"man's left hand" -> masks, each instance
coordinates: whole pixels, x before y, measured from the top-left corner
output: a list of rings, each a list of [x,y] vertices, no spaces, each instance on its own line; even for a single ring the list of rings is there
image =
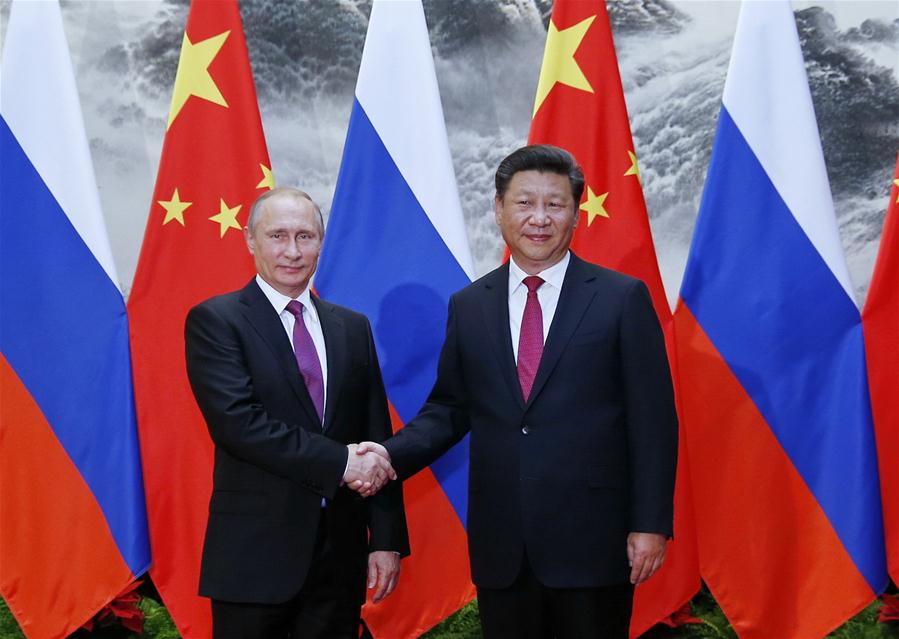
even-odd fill
[[[631,566],[630,582],[635,585],[642,583],[654,574],[662,565],[666,556],[667,544],[667,538],[662,534],[633,532],[628,535],[627,546],[628,559]]]
[[[368,589],[376,588],[371,601],[377,603],[389,595],[395,588],[398,582],[400,569],[400,555],[392,551],[374,551],[369,554],[368,565]]]

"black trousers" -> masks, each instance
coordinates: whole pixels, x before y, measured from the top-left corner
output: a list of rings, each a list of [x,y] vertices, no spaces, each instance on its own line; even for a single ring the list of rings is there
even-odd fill
[[[317,534],[315,551],[309,573],[300,591],[289,601],[278,604],[264,604],[212,601],[213,639],[357,639],[360,635],[360,612],[365,599],[367,562],[364,556],[348,569],[346,557],[339,556],[329,541],[327,530],[327,518],[323,512]]]
[[[525,556],[520,574],[510,587],[502,589],[477,588],[481,624],[485,639],[627,639],[632,608],[634,586],[628,583],[592,588],[550,588],[540,583],[533,573]]]

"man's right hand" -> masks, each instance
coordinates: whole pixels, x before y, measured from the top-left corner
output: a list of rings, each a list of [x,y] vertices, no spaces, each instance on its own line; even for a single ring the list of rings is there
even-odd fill
[[[354,444],[348,444],[349,455],[347,467],[343,478],[346,485],[364,497],[375,495],[389,480],[395,480],[397,476],[390,463],[386,450],[381,446],[372,442],[364,442],[360,445]],[[374,447],[380,448],[383,452],[377,451]]]

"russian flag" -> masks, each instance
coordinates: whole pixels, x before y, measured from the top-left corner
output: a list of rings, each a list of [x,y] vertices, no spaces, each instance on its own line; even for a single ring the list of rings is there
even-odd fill
[[[741,638],[821,637],[870,603],[886,585],[882,515],[860,318],[843,255],[795,21],[788,1],[742,3],[710,165],[676,315],[680,377],[695,498],[701,573]]]
[[[420,0],[405,2],[374,0],[338,180],[315,284],[322,297],[365,313],[371,321],[396,429],[416,415],[434,383],[450,295],[470,282],[474,274],[449,149],[426,23]],[[366,606],[365,617],[376,635],[394,638],[417,636],[475,596],[470,580],[464,524],[467,510],[468,438],[404,486],[412,548],[397,591],[380,606]]]
[[[64,637],[77,629],[149,567],[150,555],[131,380],[127,318],[107,237],[58,3],[54,2],[13,2],[3,55],[0,109],[0,306],[3,314],[0,329],[0,513],[0,590],[27,637]]]

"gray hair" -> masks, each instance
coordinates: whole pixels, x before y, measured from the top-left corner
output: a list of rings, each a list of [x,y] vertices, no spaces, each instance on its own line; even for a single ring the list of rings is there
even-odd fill
[[[264,204],[270,199],[281,196],[306,200],[312,204],[318,217],[322,238],[324,234],[324,224],[322,211],[317,203],[313,200],[309,194],[301,190],[291,187],[278,187],[269,190],[258,197],[251,206],[250,214],[248,219],[247,226],[251,235],[254,233],[256,224]]]

